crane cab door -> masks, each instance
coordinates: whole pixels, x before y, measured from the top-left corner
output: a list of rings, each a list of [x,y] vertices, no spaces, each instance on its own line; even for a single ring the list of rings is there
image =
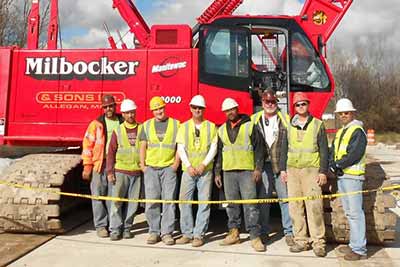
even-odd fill
[[[209,100],[207,104],[207,116],[218,123],[222,123],[225,119],[224,115],[221,112],[221,104],[226,97],[231,97],[238,101],[241,108],[241,112],[248,113],[252,113],[253,109],[252,99],[249,91],[251,84],[250,65],[251,43],[251,35],[249,29],[242,27],[235,27],[215,26],[207,25],[200,28],[199,43],[199,93]]]

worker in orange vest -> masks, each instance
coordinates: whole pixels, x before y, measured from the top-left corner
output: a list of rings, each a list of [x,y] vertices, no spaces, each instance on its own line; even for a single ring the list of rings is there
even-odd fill
[[[116,113],[116,103],[115,98],[111,95],[104,95],[102,98],[102,107],[105,113],[90,123],[85,133],[82,146],[82,157],[84,169],[83,168],[82,178],[87,181],[91,180],[90,184],[91,194],[97,196],[107,196],[109,193],[109,188],[105,169],[106,165],[106,153],[107,155],[109,141],[113,132],[123,121],[122,115]],[[107,228],[109,223],[108,210],[108,203],[100,200],[92,200],[93,219],[98,237],[105,238],[109,236]]]

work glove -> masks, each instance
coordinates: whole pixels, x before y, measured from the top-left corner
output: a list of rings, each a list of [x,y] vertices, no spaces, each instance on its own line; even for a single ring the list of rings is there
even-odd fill
[[[334,163],[331,165],[330,166],[329,170],[337,176],[340,177],[344,175],[344,173],[342,169],[340,168],[338,164]]]

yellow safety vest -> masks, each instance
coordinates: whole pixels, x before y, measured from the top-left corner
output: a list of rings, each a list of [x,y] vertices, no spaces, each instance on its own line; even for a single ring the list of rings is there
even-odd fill
[[[140,162],[139,157],[139,144],[138,140],[140,133],[142,127],[138,125],[137,137],[135,146],[132,146],[129,141],[126,129],[123,123],[118,128],[114,130],[116,134],[118,143],[118,148],[116,154],[116,158],[115,169],[123,170],[128,171],[136,171],[140,170],[139,163]]]
[[[199,166],[207,155],[210,148],[211,144],[217,133],[217,130],[215,124],[206,120],[202,122],[200,130],[200,134],[198,139],[196,139],[195,134],[195,126],[194,122],[191,118],[181,126],[185,140],[184,142],[185,148],[189,161],[193,167]],[[213,160],[206,167],[206,171],[212,170],[213,166]],[[183,171],[187,170],[187,166],[183,166]]]
[[[313,118],[308,125],[306,130],[298,130],[295,126],[290,125],[288,129],[288,141],[289,145],[288,152],[288,159],[287,164],[289,167],[300,168],[304,168],[311,167],[320,168],[320,159],[319,150],[317,142],[317,137],[321,127],[322,123],[319,119]]]
[[[222,155],[222,162],[223,160],[222,168],[224,171],[237,170],[254,170],[255,167],[253,146],[251,142],[251,136],[253,129],[254,124],[250,121],[241,125],[236,139],[234,143],[231,143],[226,129],[227,123],[223,124],[218,130],[218,134],[223,144]]]
[[[335,149],[334,153],[335,157],[334,156],[335,161],[339,160],[343,158],[343,156],[347,155],[347,147],[349,143],[353,133],[358,129],[361,129],[365,135],[365,133],[362,127],[358,125],[353,125],[348,128],[341,140],[340,139],[344,130],[344,128],[338,129],[340,130],[336,133],[334,143]],[[366,158],[365,152],[361,160],[357,163],[347,168],[343,169],[343,172],[346,174],[358,176],[363,175],[365,174]]]
[[[155,125],[155,118],[149,120],[144,123],[144,130],[147,137],[147,147],[145,163],[149,166],[162,168],[172,165],[175,159],[176,143],[176,139],[179,123],[176,119],[168,118],[168,123],[166,131],[163,140],[159,140],[156,132]]]
[[[282,112],[280,111],[278,111],[277,114],[285,128],[287,128],[289,123],[290,119],[288,114],[282,114]],[[251,119],[254,124],[257,124],[262,116],[262,114],[265,112],[262,110],[256,113],[251,116]]]

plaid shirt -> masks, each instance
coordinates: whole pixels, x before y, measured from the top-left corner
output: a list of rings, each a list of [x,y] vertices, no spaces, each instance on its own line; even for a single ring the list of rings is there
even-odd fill
[[[288,151],[287,142],[287,130],[285,126],[282,122],[279,115],[277,116],[278,124],[278,134],[276,137],[274,142],[270,148],[265,140],[265,136],[263,124],[261,117],[256,124],[258,128],[263,136],[265,148],[266,148],[266,153],[265,162],[271,162],[273,172],[276,174],[280,173],[280,171],[286,171],[287,151]],[[286,114],[281,114],[284,116]]]

